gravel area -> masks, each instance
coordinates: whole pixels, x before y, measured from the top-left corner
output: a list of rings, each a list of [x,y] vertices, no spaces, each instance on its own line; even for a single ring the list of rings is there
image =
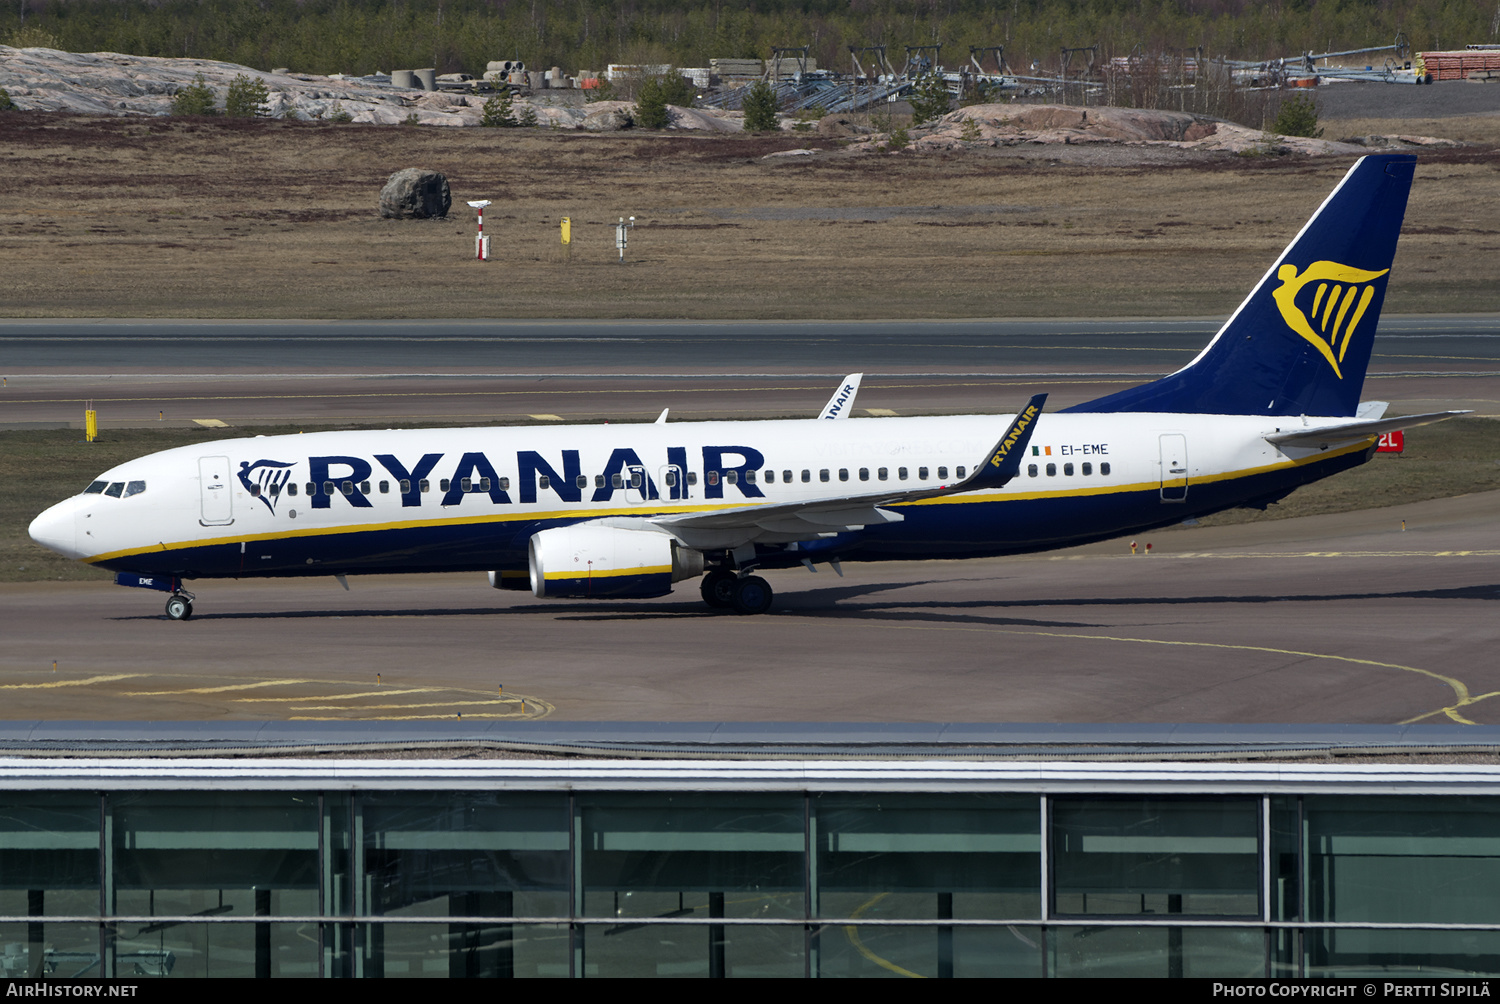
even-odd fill
[[[1429,85],[1414,86],[1382,83],[1340,82],[1321,86],[1314,92],[1323,121],[1371,118],[1415,119],[1440,118],[1490,113],[1500,115],[1500,84],[1480,84],[1463,81],[1446,81]]]

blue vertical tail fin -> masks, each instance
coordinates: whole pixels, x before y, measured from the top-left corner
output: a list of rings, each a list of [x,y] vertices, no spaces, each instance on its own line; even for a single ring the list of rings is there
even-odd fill
[[[1362,157],[1355,164],[1200,355],[1181,370],[1156,381],[1066,409],[1070,412],[1153,412],[1221,414],[1351,416],[1356,412],[1417,159],[1405,153]]]

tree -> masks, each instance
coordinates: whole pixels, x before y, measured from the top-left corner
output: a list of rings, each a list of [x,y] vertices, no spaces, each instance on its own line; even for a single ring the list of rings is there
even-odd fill
[[[195,75],[193,83],[181,89],[174,95],[172,103],[172,115],[215,115],[215,95],[212,89],[207,85],[203,73]]]
[[[946,83],[940,75],[934,72],[921,77],[914,86],[909,98],[913,113],[912,125],[919,126],[938,118],[949,111],[950,97]]]
[[[691,107],[697,95],[690,81],[670,69],[666,75],[649,77],[642,82],[636,104],[635,120],[641,127],[651,129],[664,129],[670,124],[670,117],[666,106]]]
[[[7,92],[4,88],[0,88],[0,112],[18,110]]]
[[[509,128],[518,126],[519,124],[513,113],[513,98],[509,87],[502,83],[499,91],[485,102],[480,125],[487,127],[498,127]]]
[[[1277,135],[1316,138],[1323,136],[1323,129],[1318,127],[1318,110],[1315,102],[1311,95],[1297,94],[1282,103],[1271,130]]]
[[[269,91],[264,81],[239,74],[231,82],[226,93],[225,114],[230,117],[254,118],[266,114],[266,106],[269,96]]]
[[[776,131],[779,127],[778,117],[779,105],[774,89],[764,81],[758,81],[750,88],[742,102],[744,114],[744,129],[748,132]]]

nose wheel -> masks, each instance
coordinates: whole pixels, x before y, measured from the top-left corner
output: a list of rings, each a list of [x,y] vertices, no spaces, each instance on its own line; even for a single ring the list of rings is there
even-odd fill
[[[169,619],[177,621],[185,621],[191,617],[193,611],[192,594],[184,593],[175,593],[166,601],[165,612]]]

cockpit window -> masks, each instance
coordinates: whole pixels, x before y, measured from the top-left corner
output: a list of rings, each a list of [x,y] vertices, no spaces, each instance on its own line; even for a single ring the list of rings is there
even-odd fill
[[[107,481],[101,480],[92,482],[85,490],[84,494],[98,494],[103,492],[108,485]]]
[[[146,488],[146,482],[142,480],[129,481],[126,485],[123,497],[128,498],[145,492]]]
[[[125,484],[122,482],[111,483],[103,492],[108,496],[117,498],[121,497]]]

